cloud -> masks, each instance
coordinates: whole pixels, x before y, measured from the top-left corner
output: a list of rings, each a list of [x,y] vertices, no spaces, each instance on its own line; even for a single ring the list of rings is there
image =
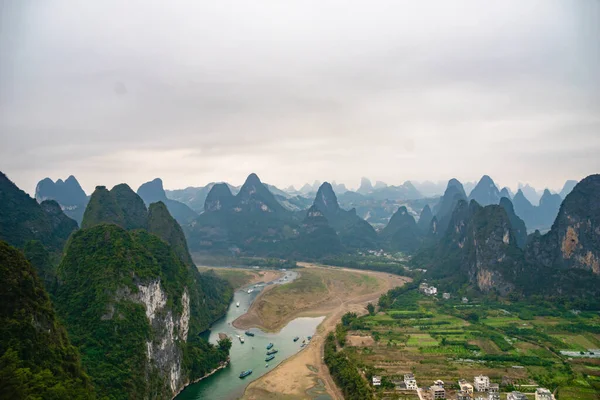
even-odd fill
[[[2,15],[0,41],[0,157],[3,170],[23,188],[31,190],[40,178],[76,175],[88,192],[97,184],[111,185],[125,181],[133,186],[160,175],[168,188],[200,185],[219,179],[240,183],[249,172],[257,172],[264,180],[281,186],[328,179],[356,186],[362,175],[396,184],[406,180],[477,179],[484,173],[513,188],[519,180],[539,186],[560,187],[564,180],[598,172],[600,161],[591,155],[600,149],[600,49],[597,44],[600,9],[599,2],[515,1],[484,3],[477,1],[383,1],[372,4],[361,1],[225,1],[215,2],[109,1],[77,3],[61,0],[43,4],[27,1],[11,3]]]

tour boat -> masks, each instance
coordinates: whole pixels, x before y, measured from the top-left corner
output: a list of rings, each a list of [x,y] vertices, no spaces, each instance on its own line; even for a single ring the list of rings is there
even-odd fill
[[[238,301],[236,304],[236,307],[239,307],[240,305],[240,304]]]
[[[245,370],[240,373],[239,378],[243,378],[251,374],[252,372],[252,370]]]
[[[271,355],[269,356],[264,360],[267,362],[273,360],[275,357],[275,355]]]
[[[276,349],[272,349],[270,350],[265,354],[269,355],[277,353],[279,351]]]
[[[274,345],[272,344],[274,343],[269,343],[266,347],[267,350],[271,349]]]
[[[299,339],[299,337],[296,337],[292,340],[295,342],[297,342]]]
[[[251,337],[255,336],[255,334],[249,331],[247,331],[244,333],[248,336],[252,336]]]

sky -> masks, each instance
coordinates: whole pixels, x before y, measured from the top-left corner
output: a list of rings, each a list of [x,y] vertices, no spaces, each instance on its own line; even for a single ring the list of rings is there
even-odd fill
[[[408,1],[257,0],[253,1],[142,1],[0,0],[0,169],[24,190],[32,194],[39,179],[76,176],[88,194],[97,185],[111,186],[125,181],[135,189],[142,183],[161,176],[166,188],[173,189],[219,181],[241,184],[249,173],[256,172],[263,181],[283,187],[327,180],[357,187],[362,176],[396,185],[408,180],[477,180],[486,173],[500,185],[516,189],[518,182],[559,189],[567,179],[580,179],[600,169],[600,0]]]

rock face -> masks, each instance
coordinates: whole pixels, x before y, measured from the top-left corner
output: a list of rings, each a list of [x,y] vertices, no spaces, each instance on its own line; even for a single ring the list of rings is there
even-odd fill
[[[48,178],[41,180],[36,187],[35,198],[40,203],[46,200],[53,200],[57,202],[65,214],[76,221],[80,225],[82,220],[84,211],[88,201],[88,198],[75,177],[71,175],[63,182],[60,178],[55,182]]]
[[[434,209],[434,214],[437,218],[438,223],[437,226],[437,230],[439,234],[443,234],[448,226],[454,209],[455,209],[459,201],[466,201],[467,199],[463,186],[459,181],[453,178],[449,181],[444,194]]]
[[[72,341],[81,349],[83,364],[95,384],[105,395],[117,398],[170,398],[190,381],[202,376],[227,359],[227,352],[199,340],[197,335],[219,316],[231,298],[231,289],[224,283],[209,277],[205,280],[195,269],[185,263],[167,242],[143,229],[128,231],[117,225],[101,223],[79,231],[72,236],[59,270],[60,285],[57,294],[57,305],[60,315],[67,325]],[[171,227],[165,227],[160,214],[168,211],[161,202],[151,208],[152,220],[149,225],[153,227],[158,220],[161,233],[169,240]],[[223,304],[218,311],[213,306],[216,297]]]
[[[441,279],[445,279],[460,285],[466,281],[484,292],[495,291],[503,295],[514,289],[514,281],[521,270],[522,251],[518,247],[512,226],[508,215],[503,207],[498,205],[491,205],[483,207],[473,200],[468,204],[464,200],[460,200],[454,210],[445,234],[432,248],[420,251],[412,261],[416,264],[431,269],[432,276]]]
[[[600,274],[600,200],[600,175],[592,175],[579,182],[562,203],[557,217],[550,231],[545,235],[533,235],[527,247],[528,262],[545,267],[557,267],[561,269],[570,269],[574,268],[591,271],[595,274]]]
[[[500,198],[500,193],[497,187],[492,179],[488,175],[484,175],[472,191],[469,196],[469,200],[475,200],[479,204],[483,206],[494,204],[499,204]]]
[[[383,241],[387,243],[391,249],[406,252],[413,252],[419,248],[422,240],[422,235],[413,216],[408,213],[406,207],[402,206],[394,214],[386,227],[382,230],[380,235]]]
[[[412,260],[413,265],[428,269],[431,277],[443,280],[456,287],[469,283],[484,291],[494,290],[502,295],[514,290],[527,294],[536,294],[546,296],[589,297],[596,300],[600,294],[600,183],[600,175],[592,175],[581,181],[562,203],[558,216],[548,234],[542,235],[537,231],[528,237],[523,250],[524,224],[512,211],[510,201],[506,198],[501,198],[501,204],[482,207],[472,200],[468,207],[465,201],[458,201],[445,234],[432,246],[419,252]],[[524,195],[517,193],[515,201]]]
[[[163,182],[159,177],[149,182],[142,184],[138,189],[137,193],[148,207],[152,203],[159,202],[159,201],[164,203],[172,216],[181,224],[184,225],[190,222],[198,216],[198,214],[192,210],[189,206],[179,201],[168,199],[165,191],[163,187]]]

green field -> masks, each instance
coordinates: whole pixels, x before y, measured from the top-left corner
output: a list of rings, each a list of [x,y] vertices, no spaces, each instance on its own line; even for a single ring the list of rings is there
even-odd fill
[[[373,374],[381,375],[390,380],[398,379],[405,373],[414,372],[420,387],[431,386],[434,380],[441,379],[450,384],[449,399],[454,397],[454,386],[459,379],[473,380],[474,375],[488,375],[493,382],[502,383],[501,390],[506,392],[520,388],[524,392],[531,392],[537,386],[557,390],[558,399],[600,399],[600,359],[569,358],[561,355],[560,350],[582,351],[600,348],[600,316],[594,312],[587,312],[580,315],[546,305],[536,305],[473,299],[468,306],[452,300],[446,301],[421,295],[416,289],[406,288],[380,301],[381,308],[377,314],[360,317],[348,327],[348,335],[370,336],[375,339],[374,344],[367,346],[345,347],[345,351],[365,373],[367,377]],[[392,398],[393,388],[377,390],[378,398]]]

